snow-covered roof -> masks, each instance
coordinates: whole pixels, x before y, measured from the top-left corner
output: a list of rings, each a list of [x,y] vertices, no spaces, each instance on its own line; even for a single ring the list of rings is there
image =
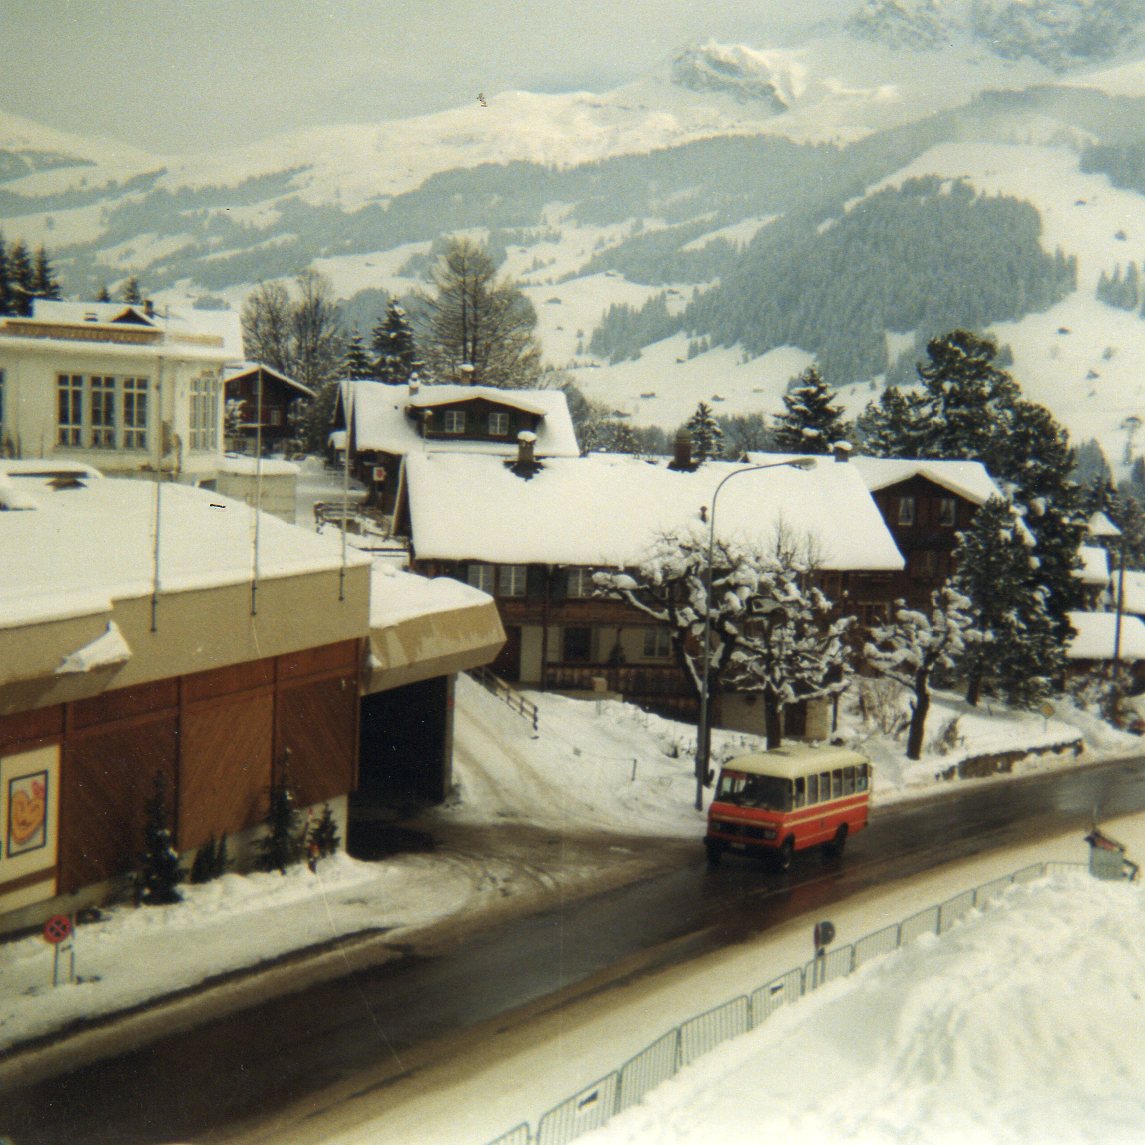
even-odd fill
[[[31,317],[12,316],[0,321],[0,332],[7,338],[31,337],[40,346],[48,345],[74,351],[78,345],[89,351],[94,346],[114,345],[117,331],[153,331],[156,337],[141,345],[136,342],[131,345],[132,352],[145,352],[149,347],[163,353],[225,361],[242,361],[244,357],[240,315],[234,311],[212,311],[167,307],[149,312],[147,306],[118,303],[90,303],[35,299]]]
[[[515,454],[517,447],[515,438],[503,441],[443,440],[436,438],[427,443],[421,436],[416,422],[406,411],[479,398],[541,416],[537,431],[536,454],[540,457],[578,457],[580,452],[565,394],[559,390],[509,390],[478,386],[446,385],[423,385],[412,395],[408,387],[388,385],[370,381],[343,382],[342,402],[355,426],[356,449],[402,455],[426,449],[507,455]]]
[[[268,365],[261,363],[248,361],[226,373],[224,377],[224,385],[228,385],[247,376],[261,371],[265,374],[276,379],[288,387],[297,391],[300,395],[312,398],[316,395],[311,388],[299,382]]]
[[[0,628],[109,611],[114,601],[150,593],[154,585],[156,504],[161,506],[158,587],[168,593],[250,581],[254,565],[252,508],[217,493],[177,484],[156,485],[140,480],[104,478],[61,490],[41,481],[28,489],[35,509],[0,513]],[[298,575],[341,567],[342,553],[338,538],[297,528],[264,513],[259,523],[258,576],[263,579]],[[345,557],[350,565],[369,563],[369,557],[351,552]]]
[[[468,559],[498,563],[540,563],[587,566],[636,564],[659,533],[689,526],[708,534],[699,510],[710,507],[717,484],[730,474],[749,467],[730,463],[706,463],[693,472],[681,472],[624,455],[597,454],[579,459],[551,458],[528,481],[515,474],[503,459],[472,454],[412,453],[405,460],[414,550],[421,559]],[[904,562],[857,469],[822,458],[816,468],[807,472],[779,467],[731,482],[718,494],[716,535],[767,546],[780,523],[796,536],[814,539],[823,569],[899,570]]]
[[[1115,613],[1097,613],[1070,611],[1067,618],[1077,633],[1065,651],[1067,658],[1073,660],[1108,660],[1113,659],[1117,617]],[[1135,616],[1122,616],[1119,655],[1122,661],[1145,660],[1145,624]]]
[[[1122,608],[1125,613],[1141,616],[1145,616],[1145,572],[1133,570],[1126,570],[1124,574]],[[1117,591],[1120,578],[1115,575],[1112,582],[1113,592]]]
[[[1001,491],[980,462],[960,460],[895,459],[852,455],[847,464],[854,465],[862,475],[869,489],[875,492],[919,476],[980,506],[993,497],[1002,497]]]
[[[371,575],[370,628],[377,629],[391,627],[411,618],[490,605],[494,599],[480,590],[449,577],[429,578],[399,569],[390,561],[375,559]]]
[[[1099,587],[1108,584],[1110,574],[1107,551],[1099,546],[1081,546],[1079,550],[1079,556],[1083,566],[1074,573],[1084,585]]]

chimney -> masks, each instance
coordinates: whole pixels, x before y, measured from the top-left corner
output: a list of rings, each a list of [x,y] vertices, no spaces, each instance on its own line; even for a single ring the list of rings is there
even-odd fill
[[[408,379],[408,391],[410,396],[418,394],[420,390],[421,386],[420,380],[416,372],[413,372]]]
[[[460,384],[465,385],[473,385],[475,382],[475,367],[469,363],[463,363],[459,368],[459,376]]]
[[[152,299],[145,299],[143,305],[144,315],[149,318],[155,317],[156,312]]]
[[[849,461],[849,457],[853,447],[850,443],[844,440],[840,440],[832,444],[832,450],[835,462],[840,463],[845,463]]]
[[[692,460],[692,435],[687,429],[681,428],[675,434],[673,459],[668,468],[675,470],[688,471],[694,468]]]
[[[512,461],[506,460],[505,465],[512,472],[523,479],[528,480],[540,472],[543,466],[535,457],[535,449],[536,435],[530,431],[522,431],[517,436],[518,450],[516,459]]]

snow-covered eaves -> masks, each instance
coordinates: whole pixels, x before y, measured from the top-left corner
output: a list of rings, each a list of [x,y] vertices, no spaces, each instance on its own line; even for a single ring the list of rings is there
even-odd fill
[[[448,577],[431,579],[399,570],[383,558],[374,562],[371,577],[370,635],[366,692],[373,692],[462,671],[490,662],[504,644],[505,635],[495,602],[488,594]]]
[[[983,504],[992,497],[1002,497],[1001,491],[980,462],[958,460],[894,459],[854,455],[848,463],[854,465],[861,474],[872,493],[917,477],[923,477],[938,486],[964,498],[977,505]]]
[[[230,385],[247,377],[261,373],[278,381],[289,388],[295,390],[299,395],[310,398],[315,398],[315,393],[311,388],[275,369],[262,363],[254,362],[246,362],[241,366],[229,371],[224,377],[224,385]]]
[[[122,303],[80,303],[35,299],[31,317],[13,316],[0,320],[0,335],[4,342],[74,353],[98,346],[101,352],[125,354],[156,353],[193,360],[204,359],[224,363],[244,360],[240,315],[232,311],[203,311],[190,308],[149,310],[144,306],[127,306]]]
[[[475,454],[410,454],[406,463],[413,547],[418,559],[473,560],[494,563],[588,566],[630,566],[640,561],[658,534],[690,528],[706,539],[714,492],[722,479],[749,466],[720,462],[704,464],[691,473],[624,455],[595,454],[584,458],[548,460],[526,481],[500,459]],[[831,570],[900,570],[904,562],[858,470],[822,457],[810,472],[781,467],[746,474],[722,487],[716,507],[716,536],[766,548],[774,543],[777,528],[813,544],[819,567]]]
[[[1096,613],[1073,611],[1068,613],[1068,619],[1076,633],[1066,649],[1066,658],[1076,661],[1098,661],[1113,659],[1117,625],[1117,613]],[[1145,660],[1145,624],[1135,616],[1122,616],[1120,640],[1118,649],[1120,661]]]
[[[466,400],[482,399],[538,416],[536,454],[540,457],[578,457],[580,452],[565,394],[559,390],[509,390],[478,386],[446,385],[423,385],[411,394],[409,387],[388,385],[372,381],[344,382],[340,401],[353,423],[355,449],[363,451],[376,451],[398,455],[427,450],[459,451],[507,456],[516,453],[517,441],[425,440],[419,434],[417,420],[406,411],[425,409]]]
[[[1079,550],[1079,555],[1082,565],[1074,574],[1083,584],[1093,587],[1103,587],[1108,584],[1110,575],[1107,550],[1098,546],[1082,546]]]
[[[1145,572],[1133,570],[1126,570],[1124,574],[1122,610],[1126,613],[1139,616],[1145,616]],[[1113,592],[1117,592],[1120,579],[1118,575],[1114,574],[1111,584]]]
[[[292,526],[263,512],[256,531],[254,509],[215,492],[174,484],[156,485],[140,480],[104,478],[72,488],[53,488],[45,482],[34,494],[34,511],[0,513],[0,558],[5,573],[0,579],[0,629],[110,610],[113,601],[146,595],[212,588],[260,579],[297,576],[340,568],[343,557],[338,539]],[[369,557],[351,552],[345,557],[348,565],[368,564]]]
[[[56,670],[56,675],[63,675],[92,672],[100,669],[117,666],[126,662],[132,655],[131,649],[115,621],[110,621],[104,633],[93,641],[63,658]]]

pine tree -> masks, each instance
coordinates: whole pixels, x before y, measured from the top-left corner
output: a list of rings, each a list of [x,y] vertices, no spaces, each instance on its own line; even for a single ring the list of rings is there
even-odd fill
[[[374,376],[384,383],[393,384],[407,384],[420,367],[414,332],[405,311],[396,301],[391,299],[387,307],[385,319],[377,324],[372,332],[372,348],[374,356]]]
[[[13,302],[11,288],[11,272],[8,249],[2,235],[0,235],[0,315],[13,314],[12,304]]]
[[[259,842],[259,853],[257,861],[259,868],[268,872],[276,870],[285,875],[288,866],[300,860],[304,843],[298,812],[295,808],[294,795],[289,781],[288,766],[283,767],[283,778],[272,783],[269,792],[268,810],[265,821],[266,833]]]
[[[230,865],[227,844],[227,837],[225,832],[217,842],[213,833],[203,846],[199,848],[191,868],[190,879],[191,884],[203,884],[221,877],[226,873]]]
[[[833,444],[850,437],[850,430],[843,416],[843,406],[833,405],[836,394],[824,381],[817,367],[812,364],[797,378],[782,399],[786,410],[775,419],[775,441],[778,450],[799,453],[828,454]]]
[[[337,853],[341,845],[337,824],[330,805],[326,803],[318,820],[310,827],[307,839],[308,851],[315,865],[318,859],[327,858]]]
[[[140,902],[150,905],[165,905],[181,901],[181,896],[177,888],[183,877],[178,855],[172,846],[166,776],[158,770],[154,778],[153,796],[146,803],[145,844],[140,859],[140,869],[137,879],[137,897]]]
[[[864,451],[873,457],[919,458],[923,439],[927,432],[921,394],[891,386],[884,389],[878,400],[868,404],[856,423],[856,431]]]
[[[102,283],[96,295],[95,301],[101,303],[112,302],[111,294],[107,283]]]
[[[374,369],[360,335],[355,329],[351,335],[342,359],[340,374],[342,378],[354,380],[367,379],[375,377]]]
[[[126,279],[122,288],[121,295],[122,301],[127,304],[134,305],[139,305],[144,301],[141,284],[137,275],[131,275]]]
[[[1048,591],[1040,582],[1040,571],[1031,539],[1011,505],[999,498],[993,498],[979,509],[970,528],[961,535],[954,557],[957,570],[950,584],[970,601],[969,611],[976,638],[964,660],[968,704],[977,704],[984,686],[993,681],[1009,704],[1028,707],[1048,694],[1064,666],[1064,643],[1046,606]]]
[[[46,248],[42,245],[37,248],[34,259],[33,268],[32,286],[34,295],[38,298],[58,300],[60,296],[60,284],[55,275]]]
[[[17,315],[27,316],[32,313],[32,300],[35,295],[34,284],[35,280],[33,262],[26,245],[21,241],[17,241],[8,251],[8,288],[10,312]]]
[[[971,623],[969,612],[972,603],[948,584],[932,593],[930,612],[908,609],[903,599],[896,602],[893,619],[890,623],[874,627],[864,652],[867,662],[876,672],[909,688],[913,694],[906,752],[908,759],[921,759],[927,717],[931,701],[931,680],[936,671],[954,669],[965,650],[967,630]]]
[[[719,459],[723,454],[723,431],[709,406],[701,401],[692,415],[683,427],[691,433],[692,447],[692,459],[694,463],[700,464],[707,460]]]

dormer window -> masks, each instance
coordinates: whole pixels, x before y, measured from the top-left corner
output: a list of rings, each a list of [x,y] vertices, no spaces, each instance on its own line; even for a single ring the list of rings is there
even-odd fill
[[[957,506],[955,498],[951,497],[944,497],[940,499],[939,508],[939,525],[945,527],[954,527],[956,523]]]
[[[445,410],[443,417],[443,432],[450,434],[464,434],[466,426],[466,415],[464,410]]]
[[[508,436],[510,424],[510,418],[508,412],[491,412],[488,416],[488,432],[490,436]]]

